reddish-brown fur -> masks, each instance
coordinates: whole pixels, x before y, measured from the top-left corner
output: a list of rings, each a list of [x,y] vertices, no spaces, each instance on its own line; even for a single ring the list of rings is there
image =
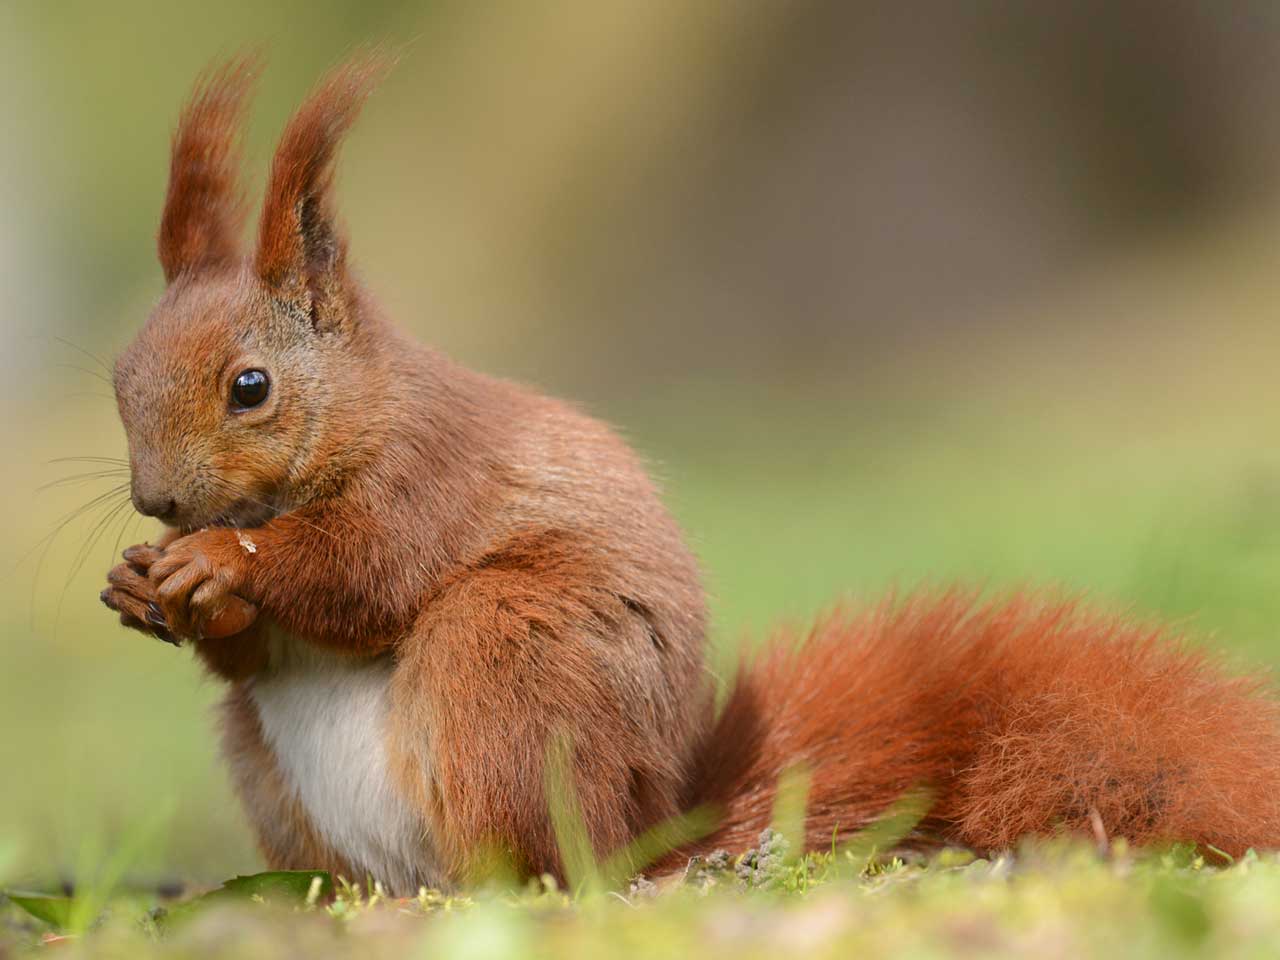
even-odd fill
[[[332,276],[340,281],[345,259],[345,239],[335,230],[331,197],[334,162],[340,142],[355,121],[364,102],[390,65],[383,57],[370,54],[332,72],[292,118],[285,129],[271,166],[255,263],[256,274],[270,287],[278,289],[297,283],[315,282]],[[312,290],[313,295],[321,295],[326,291]]]
[[[988,851],[1008,848],[1023,836],[1063,830],[1095,836],[1097,830],[1138,843],[1188,840],[1236,855],[1248,848],[1280,846],[1280,706],[1262,680],[1229,676],[1214,659],[1153,627],[1084,610],[1075,603],[1030,595],[984,604],[959,593],[922,594],[857,615],[839,614],[824,619],[803,638],[782,634],[764,655],[744,665],[709,740],[686,804],[709,804],[723,814],[717,832],[666,862],[671,868],[697,850],[746,848],[770,818],[781,773],[797,764],[811,773],[805,841],[818,849],[884,814],[894,801],[921,786],[932,792],[932,806],[909,843],[953,843]]]
[[[696,565],[639,462],[609,429],[559,402],[464,369],[402,336],[348,271],[331,199],[335,150],[384,64],[375,54],[334,71],[290,121],[272,167],[256,253],[242,260],[228,251],[236,227],[231,143],[248,76],[243,66],[213,72],[182,115],[160,245],[170,287],[116,367],[116,391],[129,445],[136,503],[172,502],[172,531],[157,547],[135,546],[111,573],[104,599],[129,626],[192,639],[208,669],[229,681],[224,750],[269,864],[362,872],[317,831],[264,736],[254,692],[278,667],[271,652],[279,637],[391,670],[384,750],[395,789],[424,828],[421,855],[461,882],[496,848],[529,872],[561,870],[544,791],[544,761],[552,741],[569,744],[569,767],[596,853],[610,854],[648,827],[698,803],[718,807],[725,819],[708,844],[744,848],[770,819],[779,771],[798,762],[812,769],[808,838],[821,846],[875,818],[908,789],[931,787],[937,802],[915,838],[1001,848],[1025,833],[1090,827],[1135,840],[1184,839],[1229,850],[1280,844],[1274,789],[1280,784],[1277,708],[1269,693],[1131,625],[1028,599],[983,608],[960,596],[926,597],[822,622],[797,652],[786,638],[744,671],[717,720],[703,663],[706,613]],[[270,373],[270,397],[254,409],[229,410],[227,396],[237,372],[252,368]],[[324,718],[340,736],[344,717]]]
[[[171,148],[171,176],[158,235],[158,252],[167,282],[173,282],[184,270],[207,270],[235,263],[239,258],[239,232],[246,210],[237,186],[239,159],[237,136],[256,67],[255,61],[248,58],[231,62],[206,73],[180,117]]]

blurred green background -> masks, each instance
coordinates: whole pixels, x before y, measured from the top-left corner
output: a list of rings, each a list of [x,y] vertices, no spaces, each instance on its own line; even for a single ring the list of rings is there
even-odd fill
[[[1059,584],[1107,608],[1169,619],[1261,666],[1280,660],[1280,460],[1275,447],[1280,290],[1280,7],[1270,2],[913,3],[577,2],[40,3],[9,0],[0,9],[0,534],[0,879],[48,883],[124,843],[135,879],[215,880],[254,868],[257,858],[217,763],[208,707],[218,693],[186,654],[122,630],[95,599],[115,549],[154,532],[123,512],[100,529],[92,512],[48,539],[60,517],[109,487],[105,481],[38,489],[84,468],[57,458],[124,455],[124,439],[94,359],[120,350],[162,288],[153,250],[172,122],[196,72],[212,57],[263,44],[271,58],[248,134],[248,180],[256,194],[282,121],[320,72],[365,39],[407,43],[402,64],[371,103],[345,153],[339,189],[358,267],[400,322],[465,362],[575,398],[619,427],[651,460],[706,567],[720,655],[779,620],[802,620],[833,603],[924,583]]]

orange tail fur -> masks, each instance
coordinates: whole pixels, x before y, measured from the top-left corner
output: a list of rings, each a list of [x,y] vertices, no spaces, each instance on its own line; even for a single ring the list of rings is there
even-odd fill
[[[1125,838],[1134,844],[1182,840],[1237,855],[1249,847],[1280,847],[1280,706],[1264,680],[1229,675],[1210,655],[1190,649],[1161,630],[1090,612],[1070,603],[1023,597],[983,606],[960,594],[892,602],[861,616],[835,615],[819,623],[799,646],[783,637],[770,651],[743,666],[694,777],[690,804],[711,804],[722,816],[716,833],[665,861],[672,868],[690,854],[720,848],[741,852],[770,822],[780,773],[800,763],[811,771],[805,845],[818,849],[874,820],[909,790],[931,789],[934,805],[907,845],[958,844],[984,851],[1009,847],[1023,836],[1063,830]]]

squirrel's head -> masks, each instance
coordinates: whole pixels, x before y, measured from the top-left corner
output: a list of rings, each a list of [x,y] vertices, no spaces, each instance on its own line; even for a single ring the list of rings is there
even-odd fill
[[[332,71],[289,121],[272,163],[255,251],[247,257],[238,248],[245,207],[237,185],[238,133],[255,68],[254,61],[236,61],[206,73],[183,111],[173,140],[169,186],[157,242],[168,287],[138,335],[115,363],[114,384],[118,407],[128,437],[134,506],[141,512],[185,529],[216,524],[254,526],[296,505],[340,457],[344,434],[360,423],[362,400],[378,389],[379,372],[358,290],[346,267],[346,243],[336,224],[331,200],[334,160],[339,143],[386,64],[385,58],[370,54]]]

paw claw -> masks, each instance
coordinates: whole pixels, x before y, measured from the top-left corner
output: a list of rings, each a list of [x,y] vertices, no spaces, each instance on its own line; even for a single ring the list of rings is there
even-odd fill
[[[167,629],[168,624],[158,604],[154,602],[150,602],[147,606],[147,622],[153,626],[162,627]]]

